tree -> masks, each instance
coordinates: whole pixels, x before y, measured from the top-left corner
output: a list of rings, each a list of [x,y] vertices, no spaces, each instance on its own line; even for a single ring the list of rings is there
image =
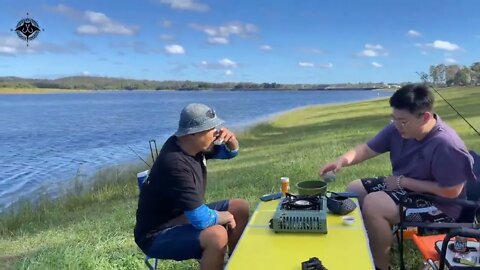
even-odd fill
[[[454,84],[463,86],[465,85],[469,85],[471,81],[471,71],[468,67],[464,67],[460,70],[456,72],[454,79]]]
[[[480,83],[480,62],[476,62],[472,64],[470,68],[472,73],[471,75],[472,79],[472,83],[476,84]]]
[[[445,71],[445,78],[447,86],[451,86],[455,84],[455,77],[460,68],[458,65],[447,65]]]

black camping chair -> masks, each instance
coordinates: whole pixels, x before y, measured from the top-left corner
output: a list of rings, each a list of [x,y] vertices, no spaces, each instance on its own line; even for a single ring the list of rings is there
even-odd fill
[[[480,155],[471,150],[470,153],[474,159],[474,172],[477,178],[477,181],[468,181],[466,184],[467,199],[456,199],[444,198],[428,194],[412,193],[408,194],[407,196],[414,194],[417,196],[422,196],[430,200],[434,200],[461,205],[462,209],[460,216],[455,223],[434,222],[429,223],[423,222],[415,222],[405,220],[406,216],[406,210],[401,202],[399,205],[400,209],[400,221],[396,235],[398,242],[400,269],[403,270],[405,269],[403,254],[403,231],[409,227],[417,227],[420,233],[426,230],[439,230],[445,232],[449,232],[445,237],[441,251],[440,258],[440,270],[444,270],[446,257],[447,245],[449,240],[456,235],[480,239],[480,223],[479,225],[476,218],[480,219]],[[480,267],[472,268],[467,268],[449,268],[452,269],[480,269]]]

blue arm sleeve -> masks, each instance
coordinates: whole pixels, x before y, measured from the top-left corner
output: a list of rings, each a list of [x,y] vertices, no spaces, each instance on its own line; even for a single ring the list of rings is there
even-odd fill
[[[210,209],[209,207],[204,204],[202,204],[202,205],[190,211],[185,211],[185,214],[187,218],[196,229],[202,230],[209,227],[214,225],[217,224],[218,217],[218,213],[214,210]]]
[[[230,159],[238,155],[238,149],[234,150],[230,150],[225,144],[220,144],[222,145],[216,145],[214,151],[215,149],[215,154],[210,158],[214,159]]]

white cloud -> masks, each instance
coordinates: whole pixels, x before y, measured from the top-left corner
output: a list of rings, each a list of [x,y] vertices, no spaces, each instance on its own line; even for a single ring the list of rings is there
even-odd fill
[[[171,8],[176,9],[191,10],[201,12],[207,11],[209,10],[209,6],[205,4],[197,2],[196,0],[160,0],[161,3],[170,5]]]
[[[310,62],[298,62],[298,66],[305,68],[332,68],[333,66],[333,64],[331,63],[321,64],[317,64]]]
[[[237,63],[227,58],[224,58],[219,61],[219,63],[220,65],[227,68],[235,68],[237,67]]]
[[[83,71],[82,74],[84,76],[88,76],[92,74],[88,71]]]
[[[218,26],[211,26],[195,24],[191,24],[190,27],[194,29],[202,32],[206,34],[208,38],[208,42],[214,44],[229,44],[229,37],[232,36],[247,37],[258,31],[258,29],[255,25],[248,23],[235,22],[227,24]]]
[[[232,69],[237,68],[238,64],[234,61],[228,58],[224,58],[215,62],[209,62],[205,60],[201,61],[199,67],[206,69],[218,70],[219,69],[229,73],[228,70],[233,73]]]
[[[321,49],[313,48],[301,48],[300,51],[304,53],[311,54],[323,54],[323,51]]]
[[[265,51],[271,51],[273,48],[269,45],[261,45],[260,48],[260,50]]]
[[[72,8],[63,4],[58,4],[58,5],[51,7],[48,8],[54,12],[67,16],[73,18],[82,18],[84,14],[80,11]]]
[[[162,19],[159,24],[161,27],[166,28],[170,28],[172,26],[172,22],[171,21],[166,19]]]
[[[229,44],[229,42],[228,38],[222,37],[208,37],[208,42],[212,44]]]
[[[162,34],[161,36],[160,34],[160,39],[166,41],[168,41],[175,40],[175,36],[167,34]]]
[[[378,55],[378,53],[376,51],[368,49],[364,50],[360,53],[360,56],[373,57],[379,56]]]
[[[456,63],[456,60],[452,58],[446,58],[445,61],[447,63],[453,64],[451,63]]]
[[[369,57],[386,56],[388,55],[388,53],[381,44],[371,44],[367,43],[364,47],[364,50],[363,50],[356,55],[364,57]]]
[[[418,37],[422,35],[421,33],[415,30],[410,30],[407,32],[407,36],[412,37]]]
[[[297,64],[301,67],[304,67],[311,68],[315,66],[314,63],[308,62],[300,62]]]
[[[229,76],[233,74],[234,73],[230,70],[226,70],[225,73],[225,75]]]
[[[11,36],[0,36],[0,55],[10,55],[12,56],[16,54],[21,52],[25,52],[26,48],[27,48],[26,44],[19,39],[15,37]]]
[[[86,11],[84,15],[86,19],[90,24],[80,25],[77,29],[77,33],[82,34],[91,35],[106,34],[133,35],[138,30],[137,27],[130,26],[124,25],[109,18],[104,13],[91,11]]]
[[[185,50],[182,46],[175,44],[171,44],[173,45],[168,45],[164,47],[166,52],[169,54],[185,54]]]
[[[87,51],[90,49],[83,43],[78,41],[74,42],[71,41],[61,45],[52,43],[42,43],[36,40],[27,47],[25,42],[16,37],[10,36],[0,36],[0,55],[8,55],[13,56],[18,54],[33,53],[39,54],[43,53],[66,54],[74,54]]]
[[[93,25],[80,25],[77,29],[77,33],[82,34],[86,34],[95,35],[100,34],[100,29],[97,27]]]
[[[333,66],[333,64],[332,63],[329,63],[325,64],[319,64],[318,66],[322,68],[332,68]]]
[[[383,65],[377,62],[373,61],[372,63],[371,61],[371,65],[374,67],[379,68],[383,67]]]
[[[379,44],[367,44],[369,43],[365,44],[365,49],[370,50],[383,50],[383,46]]]
[[[444,50],[449,51],[454,51],[462,49],[456,44],[452,43],[448,41],[439,40],[435,40],[433,43],[429,44],[426,45],[429,46],[430,46],[436,49]]]

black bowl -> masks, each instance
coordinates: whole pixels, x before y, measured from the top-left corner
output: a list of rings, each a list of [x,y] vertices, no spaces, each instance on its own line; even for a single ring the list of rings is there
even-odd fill
[[[351,212],[356,209],[357,206],[354,201],[349,198],[345,196],[341,196],[335,193],[331,192],[329,197],[328,195],[327,200],[327,207],[332,213],[340,215],[345,215]]]

